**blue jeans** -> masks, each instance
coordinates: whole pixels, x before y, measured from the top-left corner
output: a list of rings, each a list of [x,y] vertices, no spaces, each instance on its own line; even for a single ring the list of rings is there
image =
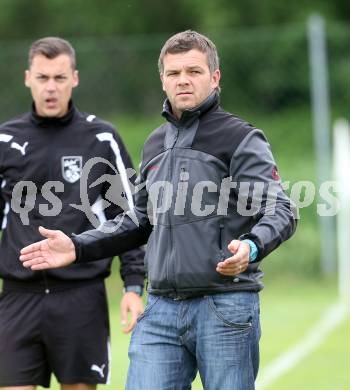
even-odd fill
[[[149,294],[147,305],[144,313],[139,319],[132,336],[129,349],[130,363],[126,387],[127,390],[189,390],[198,370],[205,390],[253,390],[259,364],[259,344],[260,334],[259,311],[259,298],[258,293],[250,292],[231,292],[178,301]]]

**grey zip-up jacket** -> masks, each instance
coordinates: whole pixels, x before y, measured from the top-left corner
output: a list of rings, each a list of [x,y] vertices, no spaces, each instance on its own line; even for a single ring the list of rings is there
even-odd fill
[[[105,223],[102,228],[86,232],[72,238],[76,248],[77,261],[89,261],[125,251],[148,242],[145,260],[148,277],[148,292],[168,296],[193,296],[227,291],[242,290],[258,291],[262,289],[262,273],[258,266],[262,259],[293,234],[296,224],[290,201],[283,192],[269,144],[261,131],[220,108],[218,94],[211,94],[200,106],[184,112],[179,121],[173,116],[169,102],[165,100],[163,114],[167,121],[150,135],[144,146],[139,182],[145,185],[136,194],[134,217],[125,214]],[[250,263],[246,271],[234,277],[221,275],[216,270],[217,262],[232,256],[227,247],[232,239],[251,239],[258,247],[258,256],[255,262]],[[106,227],[115,231],[106,233]]]

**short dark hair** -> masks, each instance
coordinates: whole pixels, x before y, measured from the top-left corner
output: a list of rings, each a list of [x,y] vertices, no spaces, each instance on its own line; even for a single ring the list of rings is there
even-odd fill
[[[168,39],[161,50],[158,62],[159,73],[162,74],[164,70],[163,64],[164,56],[169,53],[172,54],[180,53],[189,51],[193,49],[196,49],[205,54],[206,53],[209,69],[212,74],[216,69],[219,69],[219,59],[216,47],[214,43],[210,39],[203,35],[195,31],[191,30],[187,30],[174,35]]]
[[[72,70],[76,70],[76,62],[75,51],[71,44],[68,41],[58,37],[46,37],[40,39],[33,42],[29,50],[28,60],[28,64],[29,68],[31,67],[33,60],[36,55],[42,55],[49,59],[53,59],[62,54],[68,55],[71,61]]]

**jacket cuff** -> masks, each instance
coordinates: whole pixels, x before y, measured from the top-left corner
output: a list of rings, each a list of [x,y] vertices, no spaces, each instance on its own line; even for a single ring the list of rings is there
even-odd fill
[[[254,263],[258,262],[262,260],[264,256],[264,248],[263,244],[259,238],[259,237],[252,233],[245,233],[239,237],[239,240],[242,241],[248,240],[253,242],[255,245],[257,249],[257,253]],[[252,262],[254,261],[249,261]]]
[[[258,255],[258,249],[256,245],[252,240],[248,239],[245,239],[241,241],[244,242],[248,244],[250,246],[249,261],[251,263],[255,261]]]
[[[124,287],[123,292],[124,294],[129,292],[133,292],[141,296],[143,295],[143,287],[139,285],[131,285]]]
[[[81,247],[79,243],[79,241],[77,237],[73,232],[70,236],[71,239],[73,243],[75,248],[76,258],[74,262],[75,263],[82,263],[81,258],[82,260],[81,251]]]
[[[124,281],[124,287],[136,285],[144,287],[144,278],[142,275],[138,274],[133,274],[131,275],[126,275]]]

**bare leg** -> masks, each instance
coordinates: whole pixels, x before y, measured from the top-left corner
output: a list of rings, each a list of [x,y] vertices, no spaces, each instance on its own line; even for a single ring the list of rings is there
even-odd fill
[[[95,390],[97,386],[93,384],[87,384],[79,383],[77,384],[61,384],[61,390]],[[33,389],[29,389],[27,390],[32,390]],[[10,388],[9,390],[11,390]],[[24,389],[26,390],[28,389]]]
[[[12,387],[0,387],[0,390],[35,390],[36,388],[36,386],[12,386],[14,387],[10,386]]]

